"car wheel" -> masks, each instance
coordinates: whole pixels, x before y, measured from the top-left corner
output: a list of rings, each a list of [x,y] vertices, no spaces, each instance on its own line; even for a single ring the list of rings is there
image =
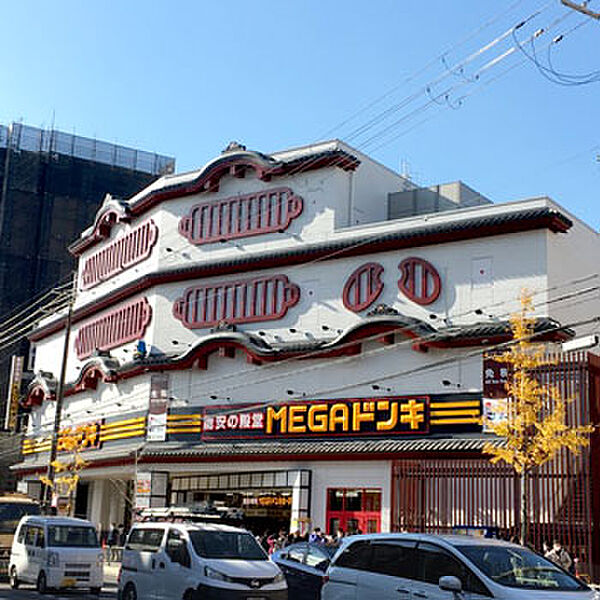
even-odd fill
[[[15,566],[13,566],[10,571],[9,576],[9,584],[12,590],[13,589],[18,589],[20,583],[17,575],[17,571]]]
[[[123,592],[122,596],[122,600],[137,600],[137,594],[135,586],[133,584],[129,583],[130,584],[127,584]]]
[[[37,580],[37,584],[36,586],[37,590],[40,594],[44,594],[48,593],[47,581],[46,574],[42,571],[39,575]]]
[[[90,592],[92,595],[99,596],[101,592],[101,588],[99,587],[94,587],[90,589]]]
[[[184,593],[183,598],[183,600],[194,600],[195,596],[194,591],[192,590],[188,590]]]

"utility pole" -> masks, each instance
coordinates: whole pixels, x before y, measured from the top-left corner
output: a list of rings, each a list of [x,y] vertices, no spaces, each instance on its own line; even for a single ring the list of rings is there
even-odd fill
[[[53,464],[57,457],[57,452],[62,410],[64,395],[64,388],[68,358],[73,306],[75,295],[76,276],[74,276],[73,287],[69,300],[65,329],[65,334],[60,376],[57,387],[54,422],[46,477],[50,482],[54,483],[55,471]],[[42,495],[42,505],[45,511],[49,511],[52,501],[53,486],[46,485]]]
[[[565,6],[590,17],[595,19],[600,20],[600,13],[592,11],[587,7],[588,1],[581,3],[583,4],[578,4],[570,0],[561,0],[561,3]]]

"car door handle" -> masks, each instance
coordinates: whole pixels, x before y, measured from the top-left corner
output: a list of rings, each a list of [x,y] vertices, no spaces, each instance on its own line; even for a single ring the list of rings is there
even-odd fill
[[[403,588],[396,588],[396,591],[403,594],[408,594],[411,592],[407,589]]]
[[[417,598],[428,598],[428,595],[424,592],[420,592],[418,591],[413,593],[413,596]]]

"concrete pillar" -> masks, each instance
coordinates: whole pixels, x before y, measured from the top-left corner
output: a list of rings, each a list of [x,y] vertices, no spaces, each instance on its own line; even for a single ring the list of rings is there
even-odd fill
[[[91,482],[90,491],[91,496],[89,504],[90,508],[89,512],[91,521],[97,526],[100,524],[102,529],[107,529],[109,524],[103,521],[104,496],[106,481],[102,480],[95,480]]]
[[[310,486],[310,472],[306,470],[293,472],[292,501],[290,524],[290,531],[294,531],[299,530],[301,534],[306,534],[310,529],[309,508]],[[288,479],[292,473],[288,472]]]

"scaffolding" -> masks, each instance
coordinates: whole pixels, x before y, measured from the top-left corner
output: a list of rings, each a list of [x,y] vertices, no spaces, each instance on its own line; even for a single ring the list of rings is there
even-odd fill
[[[60,155],[81,159],[155,175],[161,175],[173,173],[175,164],[174,158],[98,140],[58,131],[53,129],[47,130],[24,125],[20,123],[13,123],[6,126],[0,125],[0,148],[9,148],[13,151],[27,151],[43,153],[50,155]]]
[[[121,198],[131,197],[161,176],[174,170],[175,160],[170,157],[57,131],[37,128],[11,122],[8,126],[0,125],[0,322],[18,306],[25,305],[41,292],[56,285],[68,276],[76,265],[67,246],[92,222],[107,192]],[[0,349],[0,415],[7,396],[7,387],[11,354],[28,355],[28,343],[15,337],[13,343],[4,343]]]

